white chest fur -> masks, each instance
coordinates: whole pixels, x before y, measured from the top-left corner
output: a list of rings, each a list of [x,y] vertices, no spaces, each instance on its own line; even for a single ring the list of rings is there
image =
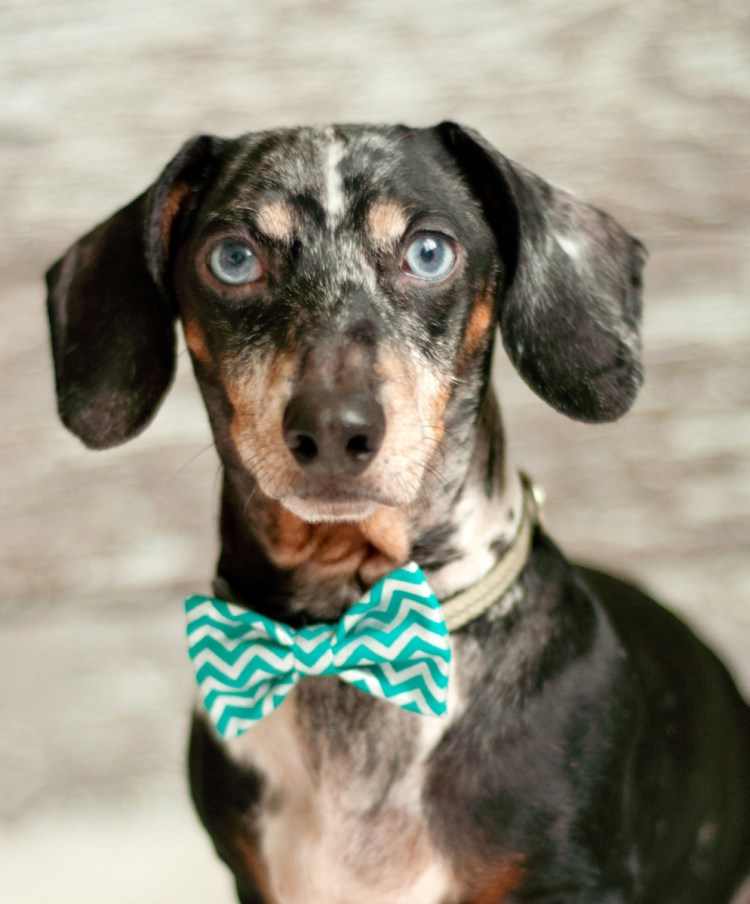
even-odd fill
[[[241,737],[229,743],[230,756],[260,772],[265,784],[258,821],[260,851],[277,904],[444,904],[452,899],[454,884],[449,866],[433,846],[423,808],[422,793],[427,759],[450,721],[401,711],[392,704],[367,701],[374,718],[334,727],[332,735],[323,729],[312,738],[305,736],[299,709],[309,701],[300,699],[298,689],[272,714]],[[336,679],[306,679],[327,683]]]

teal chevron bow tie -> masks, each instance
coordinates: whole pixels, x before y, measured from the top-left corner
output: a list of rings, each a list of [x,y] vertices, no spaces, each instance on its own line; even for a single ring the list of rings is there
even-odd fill
[[[393,572],[375,585],[334,624],[315,624],[297,630],[230,603],[205,596],[191,596],[186,602],[189,651],[205,706],[222,738],[237,737],[280,705],[301,678],[310,675],[334,675],[364,691],[390,701],[407,710],[432,715],[446,714],[450,651],[450,640],[443,613],[420,568],[413,562]]]

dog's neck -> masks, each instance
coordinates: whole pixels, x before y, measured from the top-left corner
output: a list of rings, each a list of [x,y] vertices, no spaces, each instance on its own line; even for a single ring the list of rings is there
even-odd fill
[[[234,599],[265,614],[290,621],[333,620],[367,587],[412,558],[422,567],[438,597],[444,600],[474,583],[486,574],[515,536],[520,515],[522,494],[518,478],[507,462],[499,413],[492,390],[485,397],[476,421],[458,433],[456,425],[446,424],[452,447],[447,455],[441,450],[429,467],[419,500],[407,510],[383,507],[364,521],[311,524],[301,520],[278,503],[263,496],[247,471],[225,469],[221,521],[222,548],[215,588],[216,595]]]

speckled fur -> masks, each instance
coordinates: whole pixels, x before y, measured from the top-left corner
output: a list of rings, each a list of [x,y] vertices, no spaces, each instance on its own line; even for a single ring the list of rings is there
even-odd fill
[[[223,465],[221,549],[214,592],[292,625],[334,620],[374,581],[409,558],[416,558],[443,600],[476,582],[502,555],[518,529],[522,491],[505,452],[499,409],[488,380],[496,326],[520,375],[552,406],[583,421],[608,421],[627,411],[641,382],[639,343],[641,246],[603,213],[550,186],[467,130],[446,122],[435,128],[339,126],[254,133],[232,141],[205,136],[189,141],[148,191],[76,244],[48,274],[50,317],[60,413],[65,423],[91,447],[107,447],[134,436],[151,418],[174,373],[173,320],[181,321]],[[329,677],[304,679],[279,709],[238,739],[223,743],[196,710],[190,744],[191,787],[198,813],[235,877],[242,904],[720,904],[740,885],[750,854],[750,717],[724,670],[687,631],[635,588],[569,564],[539,528],[520,579],[481,617],[454,635],[449,714],[441,720],[408,713]],[[283,438],[284,412],[300,389],[343,387],[377,400],[386,421],[384,440],[369,465],[355,476],[314,475],[301,468]],[[407,244],[424,231],[447,236],[457,259],[450,274],[431,285],[412,278],[403,266]],[[211,274],[209,254],[226,237],[251,244],[264,274],[256,283],[228,287]]]

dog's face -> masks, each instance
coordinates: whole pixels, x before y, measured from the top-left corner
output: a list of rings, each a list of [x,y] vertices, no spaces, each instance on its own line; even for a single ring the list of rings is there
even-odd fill
[[[187,340],[209,406],[225,460],[237,459],[256,477],[261,491],[305,520],[362,520],[382,505],[405,507],[416,498],[445,434],[447,418],[459,399],[475,402],[481,390],[490,340],[495,287],[502,270],[493,235],[459,174],[455,161],[425,134],[353,128],[263,135],[233,142],[223,152],[222,163],[175,250],[174,288]]]
[[[107,446],[135,435],[150,418],[170,381],[173,367],[172,319],[180,317],[224,465],[250,473],[262,493],[306,521],[362,520],[384,505],[406,508],[425,493],[428,479],[461,480],[445,470],[447,444],[464,442],[472,431],[486,387],[495,325],[499,322],[509,356],[534,389],[558,409],[588,421],[616,417],[630,405],[640,382],[638,346],[640,247],[605,215],[548,186],[458,126],[447,124],[429,130],[353,126],[257,133],[231,141],[203,137],[187,143],[149,191],[77,244],[50,272],[50,314],[62,419],[91,446]]]

